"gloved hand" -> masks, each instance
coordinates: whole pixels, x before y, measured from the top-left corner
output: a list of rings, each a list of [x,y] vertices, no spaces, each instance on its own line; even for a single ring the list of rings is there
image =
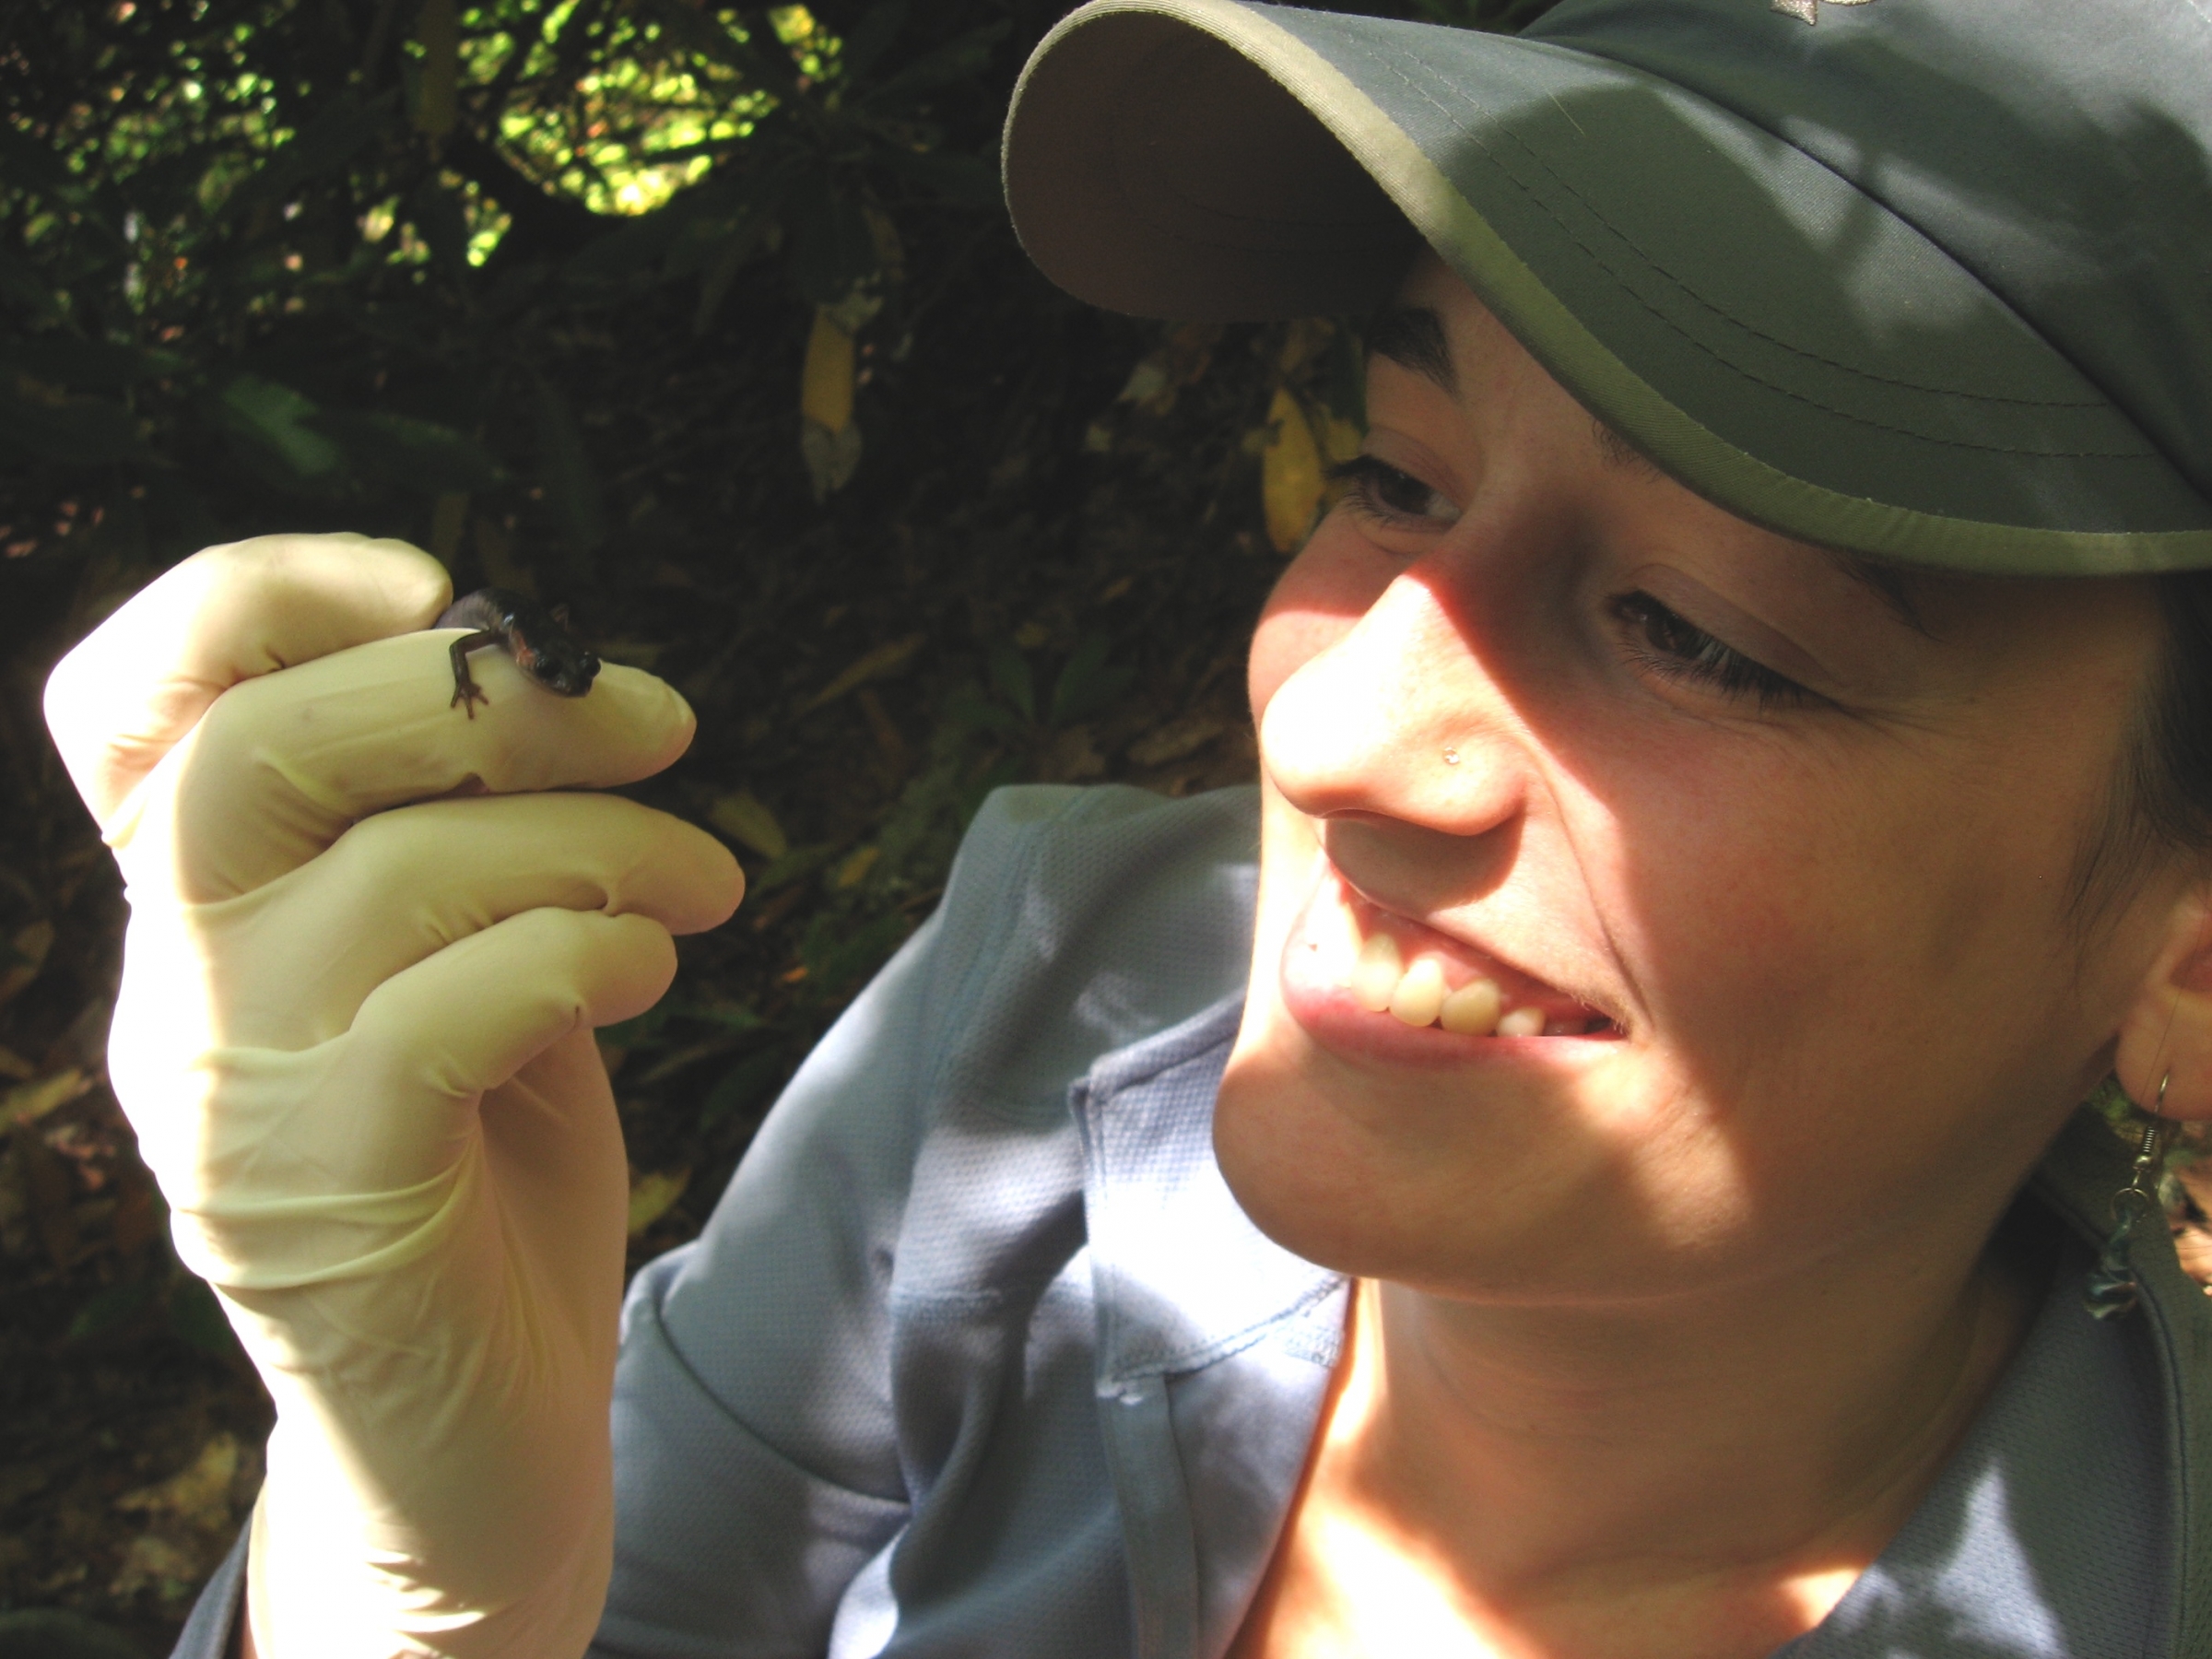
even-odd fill
[[[439,564],[406,544],[346,536],[267,537],[199,553],[147,587],[68,655],[48,681],[46,717],[67,766],[124,868],[132,912],[110,1053],[111,1079],[169,1202],[179,1254],[211,1283],[278,1406],[266,1484],[251,1525],[249,1612],[263,1659],[382,1659],[396,1653],[562,1659],[588,1645],[611,1566],[612,1501],[608,1421],[627,1212],[626,1158],[591,1027],[635,1016],[662,995],[675,970],[671,935],[716,926],[735,907],[743,881],[727,850],[701,830],[619,798],[555,790],[627,782],[661,770],[688,745],[691,712],[662,681],[611,665],[580,700],[548,694],[494,651],[471,659],[489,700],[471,721],[451,705],[450,631],[423,633],[451,592]]]

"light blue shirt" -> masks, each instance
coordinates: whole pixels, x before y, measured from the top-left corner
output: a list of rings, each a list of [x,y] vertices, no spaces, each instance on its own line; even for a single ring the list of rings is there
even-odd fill
[[[700,1238],[645,1267],[629,1290],[614,1410],[618,1553],[594,1659],[1022,1655],[1024,1659],[1212,1659],[1227,1648],[1258,1584],[1297,1484],[1342,1339],[1347,1284],[1262,1237],[1231,1199],[1211,1156],[1211,1105],[1241,1006],[1255,878],[1256,803],[1248,789],[1175,802],[1117,787],[1004,790],[978,815],[938,911],[823,1040],[769,1118]],[[1971,1433],[1889,1548],[1788,1659],[2198,1659],[2212,1655],[2205,1300],[2156,1245],[2146,1255],[2147,1308],[2112,1325],[2082,1312],[2078,1245]],[[2079,1231],[2124,1179],[2125,1155],[2100,1126],[2079,1123],[2043,1165],[2036,1190]],[[237,1555],[205,1597],[179,1655],[215,1659],[237,1596]]]

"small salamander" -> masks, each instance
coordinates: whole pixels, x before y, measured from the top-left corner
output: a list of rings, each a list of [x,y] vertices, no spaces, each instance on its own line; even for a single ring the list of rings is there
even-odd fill
[[[486,646],[501,644],[523,670],[546,688],[564,696],[578,697],[586,694],[602,664],[596,654],[572,639],[564,628],[565,618],[559,608],[549,610],[512,591],[488,586],[467,594],[447,608],[433,625],[437,628],[463,627],[477,630],[452,643],[451,659],[454,679],[453,705],[463,706],[473,720],[475,703],[489,701],[471,676],[466,659],[469,653]]]

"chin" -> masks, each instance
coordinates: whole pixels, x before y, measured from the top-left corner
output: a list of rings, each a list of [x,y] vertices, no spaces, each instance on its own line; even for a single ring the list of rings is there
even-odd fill
[[[1639,1057],[1632,1043],[1576,1043],[1591,1063],[1561,1076],[1548,1051],[1522,1065],[1499,1053],[1459,1067],[1380,1062],[1322,1045],[1273,997],[1255,994],[1218,1097],[1213,1135],[1218,1161],[1232,1195],[1264,1234],[1304,1260],[1356,1277],[1382,1279],[1457,1300],[1519,1303],[1608,1302],[1767,1273],[1783,1241],[1768,1237],[1740,1165],[1727,1145],[1667,1114],[1632,1108]]]

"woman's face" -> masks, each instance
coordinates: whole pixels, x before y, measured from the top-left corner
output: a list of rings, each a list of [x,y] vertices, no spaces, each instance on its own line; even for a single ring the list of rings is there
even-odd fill
[[[1418,327],[1372,364],[1364,475],[1284,574],[1260,622],[1249,666],[1266,799],[1253,987],[1216,1121],[1221,1167],[1258,1224],[1297,1253],[1347,1270],[1472,1297],[1630,1299],[1794,1272],[1826,1253],[1936,1232],[1970,1250],[2042,1144],[2108,1065],[2112,1032],[2158,947],[2171,894],[2136,897],[2085,928],[2075,907],[2082,849],[2104,808],[2159,625],[2146,583],[1916,580],[1895,594],[1831,555],[1740,522],[1621,452],[1440,264],[1424,262],[1400,298],[1441,323],[1442,355],[1424,364]]]

